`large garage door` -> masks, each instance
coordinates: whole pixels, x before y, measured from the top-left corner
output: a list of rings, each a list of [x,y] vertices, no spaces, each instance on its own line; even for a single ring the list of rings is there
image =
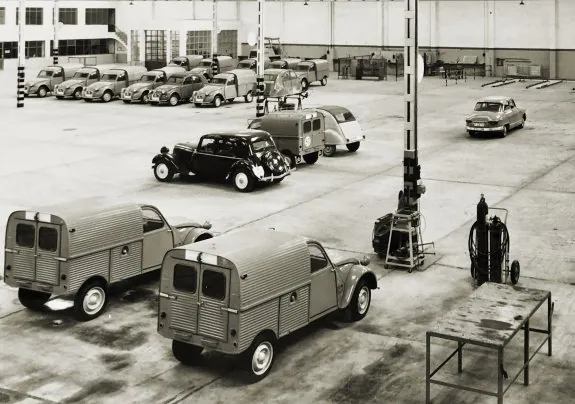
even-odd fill
[[[145,30],[145,66],[150,70],[160,68],[166,66],[167,62],[166,57],[167,59],[166,44],[165,31],[161,30]]]

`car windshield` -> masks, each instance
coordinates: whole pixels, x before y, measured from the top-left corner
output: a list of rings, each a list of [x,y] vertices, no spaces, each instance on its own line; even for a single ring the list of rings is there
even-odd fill
[[[239,66],[242,67],[246,67],[248,68],[252,66],[252,62],[248,61],[243,61],[239,63]]]
[[[169,78],[167,82],[169,84],[182,84],[184,80],[184,78],[183,77],[179,77],[173,76]]]
[[[260,152],[270,148],[274,148],[274,145],[270,138],[264,137],[253,137],[251,138],[252,146],[255,153]]]
[[[335,118],[338,123],[342,123],[347,122],[354,121],[356,120],[354,116],[351,112],[347,111],[348,112],[343,112],[335,114],[334,115]]]
[[[104,74],[101,80],[104,81],[115,81],[117,78],[118,77],[117,74]]]
[[[502,104],[498,102],[478,102],[475,107],[474,109],[475,111],[490,112],[500,112],[502,108]]]
[[[157,76],[156,75],[148,74],[150,75],[145,75],[141,77],[140,81],[143,82],[154,82]]]
[[[212,61],[202,61],[201,65],[203,66],[210,67],[212,66]]]
[[[73,78],[78,79],[88,78],[89,74],[90,73],[84,72],[76,72],[73,77]]]
[[[227,78],[219,78],[215,77],[217,78],[213,78],[211,83],[214,84],[226,84],[227,80]]]
[[[53,71],[49,70],[42,70],[38,73],[38,77],[43,78],[51,77],[54,73]]]
[[[185,60],[183,59],[175,58],[177,59],[173,59],[170,63],[170,64],[174,64],[179,66],[183,66],[185,64]]]
[[[275,82],[276,79],[278,75],[276,74],[264,74],[264,81],[268,81]]]
[[[305,65],[299,65],[298,67],[297,65],[297,70],[302,71],[307,71],[309,70],[309,66]]]

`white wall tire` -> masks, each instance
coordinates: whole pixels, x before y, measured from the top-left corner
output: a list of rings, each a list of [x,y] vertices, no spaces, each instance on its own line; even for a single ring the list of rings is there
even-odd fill
[[[171,166],[164,162],[158,162],[154,167],[154,175],[157,180],[161,182],[170,182],[172,179],[174,175],[174,171],[171,167]]]
[[[255,185],[253,177],[248,173],[246,169],[240,169],[233,174],[232,178],[235,189],[240,192],[246,193],[252,191]]]

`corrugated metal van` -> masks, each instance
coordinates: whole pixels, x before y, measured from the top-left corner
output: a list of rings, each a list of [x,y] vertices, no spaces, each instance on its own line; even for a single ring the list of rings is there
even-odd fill
[[[157,208],[151,205],[130,204],[114,206],[106,209],[79,209],[48,213],[19,210],[9,216],[6,228],[4,280],[7,285],[19,288],[19,300],[25,306],[34,310],[40,309],[52,295],[61,295],[75,293],[74,309],[77,319],[84,321],[98,317],[104,310],[108,302],[107,291],[108,285],[160,268],[165,252],[177,246],[212,237],[209,222],[202,225],[193,222],[171,226]]]
[[[348,310],[353,320],[360,320],[368,313],[371,297],[371,289],[377,288],[376,275],[368,268],[369,258],[347,260],[333,264],[320,243],[301,236],[270,230],[249,229],[232,232],[207,240],[173,249],[166,254],[162,266],[158,327],[158,333],[171,340],[174,357],[186,365],[194,365],[204,348],[235,355],[243,354],[249,377],[254,381],[264,378],[272,367],[275,343],[279,339],[334,311]]]

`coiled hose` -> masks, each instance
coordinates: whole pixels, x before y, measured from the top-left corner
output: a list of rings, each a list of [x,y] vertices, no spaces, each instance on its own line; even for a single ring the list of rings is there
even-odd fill
[[[480,270],[479,268],[478,261],[479,256],[486,257],[489,259],[489,253],[483,253],[478,251],[474,236],[477,228],[477,220],[472,226],[470,230],[468,242],[468,248],[471,261],[471,271],[474,277],[475,278]],[[506,254],[509,250],[510,242],[510,238],[508,230],[506,224],[500,220],[499,224],[501,225],[502,241],[500,247],[500,262],[503,264]],[[489,271],[489,265],[487,270],[487,274]],[[483,275],[487,275],[486,273],[482,272]]]

